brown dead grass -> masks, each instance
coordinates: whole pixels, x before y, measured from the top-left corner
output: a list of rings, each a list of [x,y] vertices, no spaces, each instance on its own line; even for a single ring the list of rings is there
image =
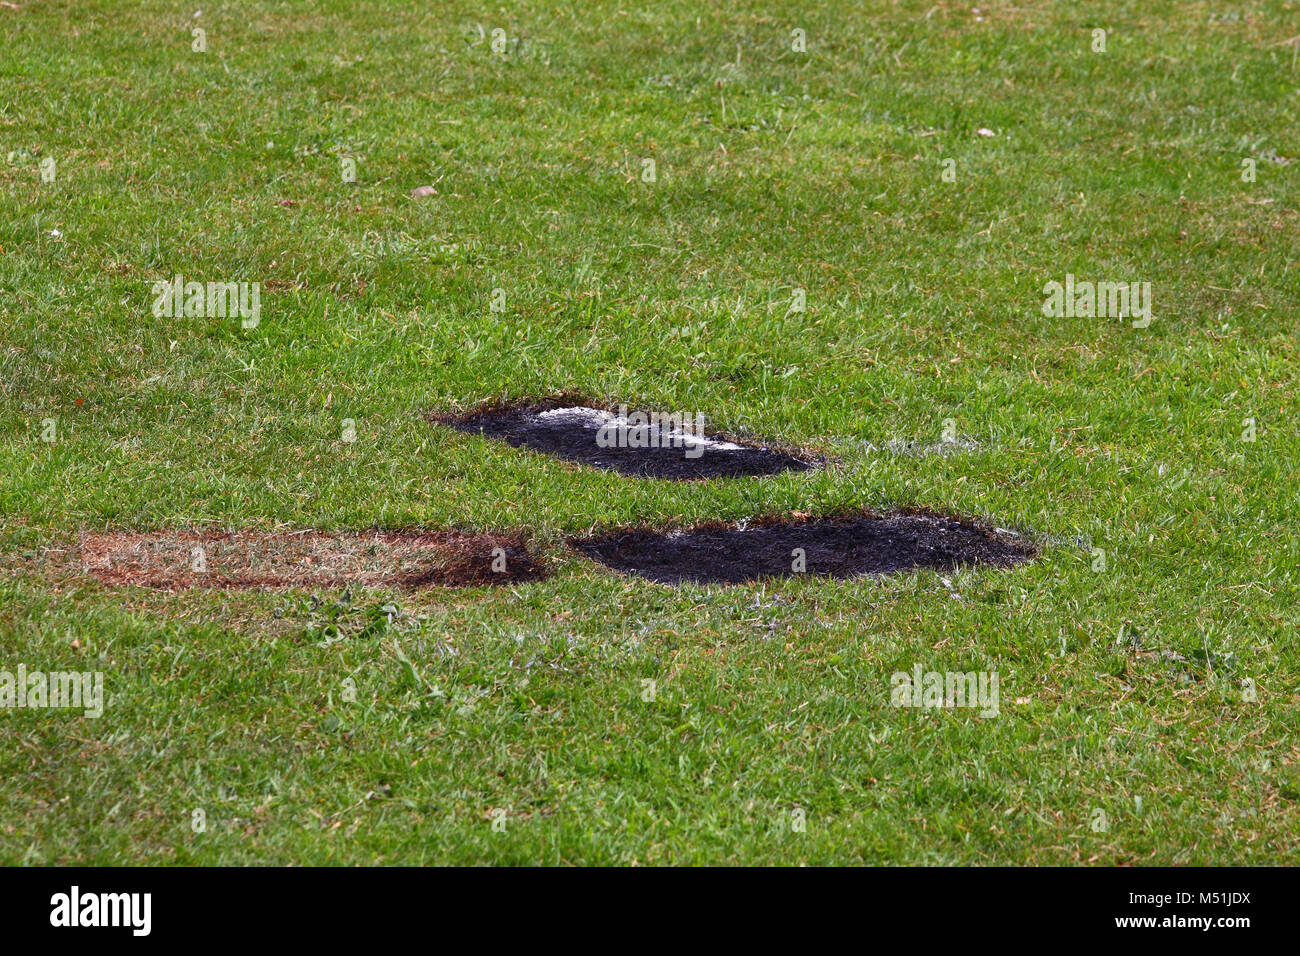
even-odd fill
[[[543,571],[526,549],[521,538],[459,531],[269,532],[243,530],[232,532],[190,531],[85,533],[69,546],[44,549],[45,570],[87,575],[109,586],[139,586],[172,590],[191,588],[236,589],[353,586],[414,587],[492,585],[542,578]],[[499,568],[504,551],[504,570],[493,570],[494,560]]]

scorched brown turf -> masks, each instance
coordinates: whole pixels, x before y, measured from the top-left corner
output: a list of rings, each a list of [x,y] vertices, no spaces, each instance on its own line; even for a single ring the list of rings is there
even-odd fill
[[[219,532],[182,532],[117,532],[84,534],[71,546],[46,550],[44,557],[49,566],[86,575],[111,586],[134,585],[171,590],[185,588],[250,588],[384,586],[415,588],[450,585],[494,585],[541,578],[544,574],[518,538],[456,531],[410,532],[401,531],[272,533],[255,531]],[[496,547],[504,552],[504,571],[493,570]]]

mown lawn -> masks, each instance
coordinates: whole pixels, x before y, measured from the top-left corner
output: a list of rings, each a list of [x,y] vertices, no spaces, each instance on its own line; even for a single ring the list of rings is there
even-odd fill
[[[196,4],[20,1],[0,8],[0,565],[0,669],[103,670],[108,702],[99,720],[64,711],[0,709],[0,863],[568,863],[1253,864],[1294,862],[1300,849],[1297,468],[1300,3],[918,2],[724,4],[263,2]],[[500,588],[292,593],[117,590],[45,572],[41,557],[82,531],[199,528],[525,530],[554,571],[549,580]],[[1040,542],[1041,558],[1015,569],[733,587],[669,587],[617,576],[567,550],[566,536],[624,526],[911,506],[982,518]],[[675,483],[604,474],[430,425],[426,412],[565,391],[656,410],[702,412],[719,428],[812,449],[828,467],[762,479]],[[998,673],[1001,715],[891,707],[891,673],[922,669]],[[151,284],[174,278],[261,283],[261,320],[154,317]],[[1152,283],[1155,321],[1043,315],[1043,287],[1066,278]]]

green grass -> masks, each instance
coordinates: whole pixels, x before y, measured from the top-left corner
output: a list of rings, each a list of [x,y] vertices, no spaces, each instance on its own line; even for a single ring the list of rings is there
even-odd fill
[[[808,863],[1253,864],[1294,862],[1300,849],[1297,340],[1298,3],[988,3],[950,3],[622,4],[130,3],[26,1],[0,15],[0,554],[20,569],[0,575],[0,668],[102,669],[109,703],[99,721],[60,711],[0,710],[0,861],[46,863]],[[556,570],[550,580],[515,587],[394,594],[157,593],[54,581],[20,560],[86,529],[454,527],[530,531]],[[616,576],[564,550],[564,536],[613,526],[911,505],[982,517],[1045,542],[1040,560],[1012,570],[678,590]],[[425,411],[566,390],[661,410],[703,412],[716,426],[809,447],[832,458],[827,469],[758,480],[674,484],[593,472],[428,425]],[[1153,283],[1156,320],[1145,330],[1115,318],[1045,318],[1041,289],[1065,277]],[[996,670],[1002,715],[891,708],[891,672]],[[198,281],[260,281],[262,322],[152,316],[150,284],[178,273]],[[977,446],[957,454],[889,454],[888,442],[937,443],[947,419]],[[1105,572],[1067,538],[1105,550]],[[193,25],[207,30],[207,53],[191,52]],[[491,53],[492,29],[507,30],[508,53]],[[1106,53],[1091,51],[1093,28],[1109,28]],[[806,289],[807,311],[787,312],[794,288]],[[807,31],[807,53],[791,51],[791,29]]]

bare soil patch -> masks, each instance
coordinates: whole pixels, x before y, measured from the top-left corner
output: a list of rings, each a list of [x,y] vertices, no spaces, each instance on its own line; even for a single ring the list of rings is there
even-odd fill
[[[457,531],[379,531],[328,533],[315,531],[280,533],[254,531],[212,532],[88,532],[67,548],[47,550],[46,562],[114,586],[133,585],[163,589],[204,588],[222,589],[367,586],[387,586],[407,588],[502,584],[537,579],[545,575],[519,538]]]
[[[710,524],[684,530],[629,529],[570,542],[577,550],[613,569],[672,585],[686,582],[738,584],[770,577],[791,577],[803,574],[836,578],[898,572],[921,568],[947,569],[978,563],[1005,568],[1033,558],[1036,549],[1009,532],[996,531],[972,521],[918,512],[881,516],[865,514],[789,520],[768,519],[743,526]]]
[[[520,404],[488,407],[463,415],[432,415],[432,421],[465,432],[476,433],[563,459],[636,477],[682,480],[768,475],[786,471],[803,471],[814,465],[810,457],[690,430],[689,423],[684,428],[656,422],[641,424],[632,412],[625,419],[617,413],[569,398],[554,398]]]

